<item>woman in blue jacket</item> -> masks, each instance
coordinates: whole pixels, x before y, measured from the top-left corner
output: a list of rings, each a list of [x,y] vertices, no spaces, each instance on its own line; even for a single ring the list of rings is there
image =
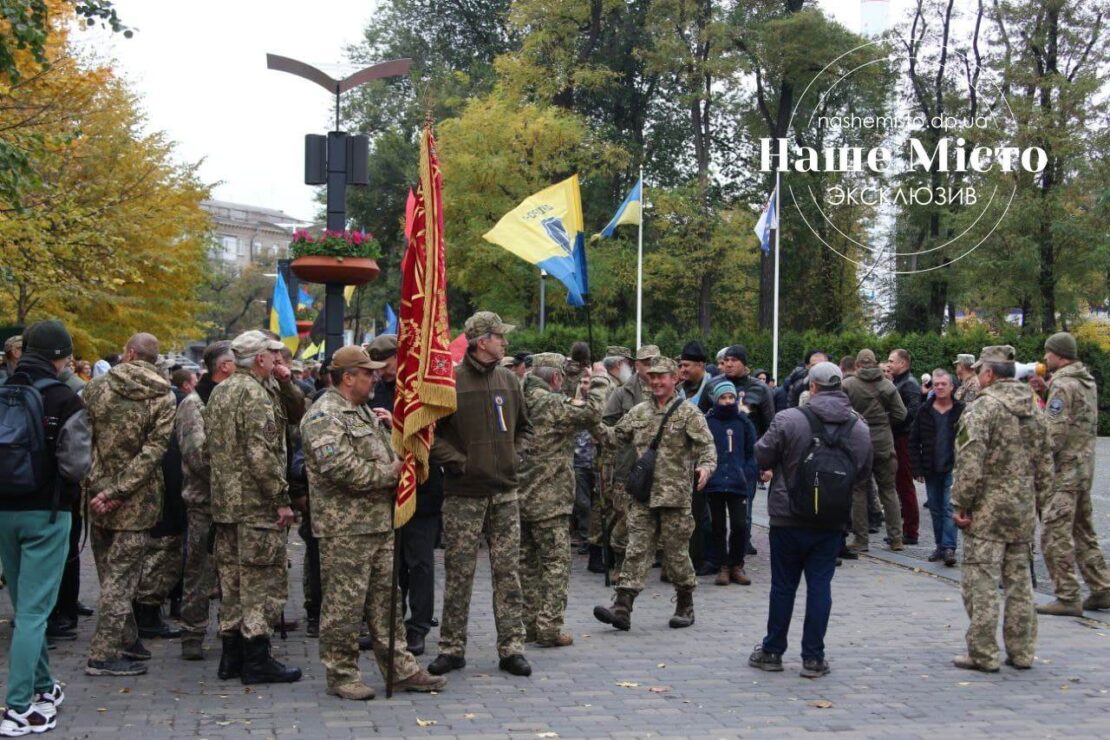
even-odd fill
[[[747,548],[745,523],[747,515],[749,481],[754,481],[758,473],[754,453],[757,429],[747,415],[739,411],[735,385],[727,380],[711,388],[710,397],[714,405],[707,413],[706,419],[715,441],[717,456],[717,466],[705,489],[711,512],[713,545],[722,565],[715,581],[716,585],[727,586],[730,582],[749,586],[751,581],[744,571],[744,559]]]

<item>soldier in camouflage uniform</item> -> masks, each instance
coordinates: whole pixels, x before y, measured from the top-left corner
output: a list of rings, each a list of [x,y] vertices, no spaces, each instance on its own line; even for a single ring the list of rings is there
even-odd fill
[[[209,345],[204,352],[203,361],[207,371],[195,388],[179,405],[175,425],[175,433],[181,453],[184,482],[182,496],[185,502],[187,523],[181,616],[184,632],[182,640],[182,658],[189,660],[203,660],[203,641],[209,621],[211,594],[216,584],[215,564],[209,556],[210,538],[212,531],[210,475],[209,461],[205,448],[205,432],[203,411],[215,387],[234,373],[235,360],[230,341],[224,340]]]
[[[953,398],[966,404],[970,404],[980,394],[980,386],[978,378],[972,367],[975,362],[975,357],[971,354],[958,354],[954,362],[957,377],[960,381],[960,385],[953,394]]]
[[[1042,509],[1051,490],[1053,473],[1045,421],[1028,387],[1014,379],[1014,352],[1011,346],[985,346],[976,365],[982,390],[977,400],[963,411],[958,427],[952,493],[955,523],[964,533],[961,589],[970,624],[966,636],[968,653],[953,660],[958,668],[992,672],[999,671],[999,650],[996,637],[999,606],[998,586],[1001,581],[1005,594],[1003,633],[1008,665],[1024,669],[1032,667],[1037,631],[1030,566],[1036,510]]]
[[[559,353],[533,354],[533,370],[523,383],[524,398],[533,431],[525,447],[520,473],[520,508],[521,516],[520,577],[524,603],[524,622],[527,639],[533,640],[541,647],[560,647],[572,644],[572,637],[562,632],[570,573],[571,551],[569,528],[575,493],[575,484],[572,466],[576,431],[592,426],[600,417],[600,396],[591,397],[588,403],[569,399],[559,389],[563,388],[565,358]]]
[[[224,648],[218,672],[220,678],[240,677],[243,683],[293,682],[301,677],[300,669],[288,669],[270,656],[270,628],[279,616],[287,595],[286,554],[286,530],[295,518],[288,500],[286,438],[278,426],[280,404],[276,404],[266,384],[273,371],[281,345],[255,329],[239,335],[231,344],[237,367],[234,374],[214,389],[204,411],[205,447],[210,463],[211,511],[216,528],[214,555],[221,591],[219,626]]]
[[[327,694],[353,700],[372,700],[375,691],[363,682],[358,666],[360,625],[364,618],[369,627],[374,653],[384,678],[389,672],[389,608],[393,577],[393,501],[402,463],[391,450],[389,434],[380,421],[390,419],[389,411],[367,408],[378,370],[387,363],[372,361],[362,347],[350,346],[334,352],[331,362],[332,385],[313,405],[301,424],[307,473],[312,492],[313,532],[320,542],[323,597],[319,643],[321,659],[326,669]],[[407,648],[400,601],[397,597],[394,636],[395,690],[428,691],[443,689],[447,681],[423,671]]]
[[[620,572],[629,537],[627,518],[629,499],[624,489],[624,479],[637,457],[633,444],[625,442],[619,445],[613,453],[612,473],[606,482],[611,504],[611,517],[607,523],[610,530],[609,543],[615,557],[612,565],[616,571]],[[635,405],[652,398],[648,373],[655,358],[661,356],[656,345],[644,345],[637,350],[634,364],[635,374],[608,396],[601,421],[607,426],[616,426]]]
[[[703,489],[716,466],[715,444],[703,414],[693,405],[682,401],[675,393],[677,366],[669,357],[656,357],[649,370],[652,398],[636,405],[615,427],[605,427],[607,444],[631,444],[637,458],[649,448],[670,408],[677,405],[666,422],[658,448],[649,503],[644,504],[629,497],[628,519],[629,541],[613,605],[595,607],[595,617],[622,630],[630,629],[630,616],[635,598],[642,589],[658,546],[662,549],[663,563],[676,589],[677,605],[669,624],[673,628],[687,627],[695,622],[692,595],[697,582],[689,551],[690,538],[694,528],[691,507],[693,488]]]
[[[1050,336],[1045,345],[1045,363],[1052,376],[1049,386],[1045,412],[1055,469],[1053,490],[1046,507],[1040,511],[1042,523],[1042,549],[1057,599],[1053,603],[1037,607],[1038,613],[1049,615],[1082,616],[1082,609],[1110,609],[1110,577],[1093,524],[1091,494],[1098,420],[1097,385],[1086,367],[1078,358],[1078,348],[1073,336],[1064,331]],[[1077,565],[1092,593],[1080,604],[1081,589],[1075,571]]]
[[[608,546],[613,550],[613,540],[618,538],[622,554],[626,540],[626,530],[624,526],[624,497],[618,496],[614,481],[616,458],[614,451],[606,450],[599,446],[597,454],[597,492],[593,499],[589,520],[589,536],[590,554],[588,568],[593,573],[604,573],[603,550],[608,539]],[[587,396],[597,399],[604,410],[610,398],[622,384],[634,376],[631,350],[620,346],[608,346],[602,363],[606,371],[591,377]]]
[[[87,384],[84,394],[92,436],[92,467],[82,486],[91,512],[90,538],[100,583],[100,599],[97,626],[89,648],[87,675],[138,675],[146,672],[146,667],[129,661],[149,659],[150,654],[139,641],[132,604],[141,575],[148,539],[147,530],[154,526],[161,509],[164,486],[161,464],[173,429],[175,405],[169,384],[154,366],[158,358],[158,340],[150,334],[136,334],[127,341],[121,364]]]

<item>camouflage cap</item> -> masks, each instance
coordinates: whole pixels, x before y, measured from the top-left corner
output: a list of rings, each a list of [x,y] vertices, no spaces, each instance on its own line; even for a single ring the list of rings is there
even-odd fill
[[[678,369],[677,365],[673,359],[663,356],[657,356],[652,359],[652,363],[650,367],[647,371],[648,374],[672,374],[677,373]]]
[[[513,356],[505,356],[498,363],[500,367],[508,368],[512,368],[518,364],[516,360]]]
[[[972,368],[978,370],[985,362],[998,363],[1013,363],[1015,360],[1015,351],[1013,347],[1009,345],[995,345],[983,347],[978,360],[973,364]]]
[[[516,326],[504,323],[496,313],[485,311],[479,311],[467,319],[464,326],[464,333],[467,338],[472,339],[487,334],[506,334],[514,330]]]
[[[293,360],[290,366],[290,369],[295,372],[304,372],[305,366],[303,362],[299,360]]]
[[[386,363],[372,360],[362,347],[355,345],[350,345],[339,349],[331,357],[330,370],[343,370],[359,368],[374,370],[384,367]]]
[[[630,360],[633,360],[633,354],[629,348],[622,346],[613,345],[607,347],[605,351],[605,357],[619,357]]]
[[[976,359],[974,355],[969,353],[959,353],[956,357],[953,363],[955,365],[961,365],[970,367],[974,364]]]
[[[550,352],[537,353],[532,355],[532,368],[535,369],[543,367],[548,367],[563,371],[566,363],[566,357],[560,353]]]
[[[856,365],[860,368],[869,368],[877,366],[877,360],[874,352],[870,349],[865,348],[859,351],[856,357]]]
[[[273,340],[261,331],[257,330],[249,330],[238,335],[231,343],[231,349],[237,358],[242,359],[255,356],[261,352],[279,350],[285,346],[280,342]]]
[[[643,345],[636,351],[635,359],[641,361],[652,360],[660,356],[660,351],[657,345]]]
[[[383,334],[373,339],[367,349],[368,354],[370,358],[376,361],[384,361],[397,354],[398,342],[397,334]]]

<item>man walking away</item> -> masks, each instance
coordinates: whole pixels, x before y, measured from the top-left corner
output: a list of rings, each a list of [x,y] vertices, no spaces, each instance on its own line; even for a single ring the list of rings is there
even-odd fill
[[[750,666],[767,671],[783,671],[782,656],[785,652],[797,587],[804,572],[807,586],[806,609],[802,641],[803,677],[815,678],[829,673],[824,640],[832,607],[831,582],[836,569],[836,558],[842,543],[842,531],[851,510],[853,484],[868,477],[872,460],[871,437],[866,422],[855,414],[846,394],[841,389],[841,374],[838,366],[825,361],[812,367],[807,380],[810,397],[805,408],[790,409],[776,416],[768,432],[756,443],[755,454],[760,468],[774,470],[768,497],[772,579],[766,636],[749,657]]]
[[[0,721],[0,737],[44,732],[56,726],[56,707],[64,698],[62,688],[51,672],[45,634],[47,618],[57,597],[67,551],[73,501],[79,497],[79,483],[89,469],[90,443],[86,413],[81,399],[56,377],[72,353],[72,340],[61,321],[49,320],[30,326],[24,336],[24,353],[0,390],[0,486],[0,554],[15,617],[8,659],[6,709]],[[35,434],[45,424],[45,437]],[[34,446],[25,443],[37,440]]]

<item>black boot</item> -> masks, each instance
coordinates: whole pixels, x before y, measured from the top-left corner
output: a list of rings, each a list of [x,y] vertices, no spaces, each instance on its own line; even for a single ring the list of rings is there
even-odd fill
[[[134,607],[139,635],[144,638],[176,639],[182,635],[182,629],[169,626],[162,619],[160,605],[152,605],[136,603]]]
[[[676,589],[676,605],[675,612],[669,621],[670,628],[683,628],[693,625],[695,620],[693,600],[692,597],[693,589]]]
[[[602,547],[597,545],[589,545],[589,558],[587,570],[592,573],[601,574],[605,572],[605,568]]]
[[[231,635],[222,637],[222,650],[220,662],[218,668],[218,677],[223,680],[240,678],[243,660],[243,641],[240,633],[236,632]]]
[[[273,658],[270,651],[270,639],[264,636],[245,641],[243,664],[240,677],[243,684],[280,683],[290,683],[298,681],[302,675],[300,668],[288,668]]]
[[[630,630],[630,615],[633,609],[633,603],[637,594],[629,590],[617,588],[613,604],[609,606],[596,606],[593,613],[596,619],[604,623],[609,624],[620,630],[625,631]]]

